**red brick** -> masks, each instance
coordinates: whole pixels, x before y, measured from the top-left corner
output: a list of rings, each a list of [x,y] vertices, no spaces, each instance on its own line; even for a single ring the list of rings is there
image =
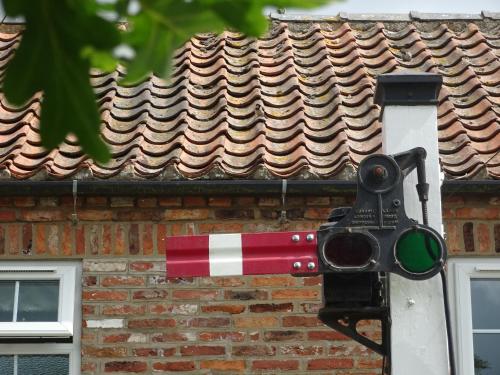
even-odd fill
[[[323,281],[323,277],[321,276],[312,276],[308,277],[304,277],[303,280],[303,285],[306,286],[316,286],[321,285]]]
[[[161,197],[158,202],[160,206],[165,207],[181,207],[182,205],[182,199],[179,197]]]
[[[116,334],[108,335],[103,337],[103,342],[106,343],[116,343],[127,342],[129,338],[131,335],[130,333],[126,333],[124,334]]]
[[[82,308],[82,313],[84,316],[93,315],[94,315],[96,310],[96,306],[92,305],[83,305]]]
[[[105,304],[102,308],[102,314],[105,315],[140,315],[145,314],[146,310],[146,305],[118,305],[114,304],[109,306]]]
[[[245,311],[245,306],[243,305],[210,305],[208,306],[202,306],[201,308],[202,312],[207,313],[224,313],[235,314],[239,314]]]
[[[232,199],[229,197],[210,197],[208,201],[208,205],[212,207],[230,207],[232,203]]]
[[[115,227],[115,239],[114,248],[115,252],[113,252],[117,255],[121,255],[125,254],[125,237],[127,232],[128,232],[124,225],[122,224],[117,224],[113,227]]]
[[[103,224],[102,227],[102,251],[104,255],[108,255],[111,254],[112,250],[112,235],[111,224]]]
[[[92,291],[83,291],[82,295],[82,299],[86,301],[96,300],[99,301],[125,301],[128,297],[128,293],[124,291],[119,291],[97,290]]]
[[[145,285],[145,281],[143,277],[125,276],[110,276],[108,277],[104,277],[101,281],[101,286],[105,287],[116,286],[143,286]]]
[[[196,196],[187,196],[183,198],[183,205],[186,207],[201,207],[206,206],[206,200],[204,197]]]
[[[306,197],[306,205],[309,206],[326,206],[331,207],[330,200],[331,199],[327,196],[308,196],[310,197]]]
[[[97,277],[95,276],[84,276],[82,279],[82,285],[86,287],[96,286],[97,284]]]
[[[341,369],[353,368],[353,359],[313,359],[308,361],[307,370],[320,370]]]
[[[105,372],[131,372],[135,373],[146,372],[148,367],[146,362],[132,361],[115,361],[111,362],[106,362],[104,365]]]
[[[230,287],[235,287],[244,286],[245,284],[245,279],[239,276],[234,276],[236,277],[218,277],[200,278],[199,281],[200,285],[205,286],[209,286]]]
[[[192,346],[184,346],[180,348],[181,355],[186,356],[195,356],[216,355],[225,355],[225,347],[221,346],[206,346],[194,345]]]
[[[86,230],[88,234],[88,246],[91,254],[93,255],[97,255],[99,254],[100,246],[100,239],[102,231],[102,226],[93,224],[94,225],[86,225]]]
[[[133,271],[140,272],[144,272],[150,270],[154,268],[154,264],[151,262],[144,262],[138,261],[140,262],[134,262],[130,263],[130,270]]]
[[[244,333],[240,332],[230,332],[226,331],[222,332],[215,332],[212,331],[208,332],[199,332],[199,341],[225,341],[240,342],[244,341],[245,337]]]
[[[64,224],[62,230],[62,239],[61,243],[62,251],[63,255],[72,255],[73,253],[73,226],[70,224]]]
[[[20,234],[21,230],[20,229],[20,225],[16,224],[10,224],[7,228],[7,236],[8,240],[6,242],[9,254],[14,255],[19,255],[20,249],[21,248],[20,243]]]
[[[272,276],[268,277],[255,277],[251,279],[251,286],[258,287],[262,287],[267,286],[271,287],[275,286],[282,287],[291,286],[295,286],[297,279],[291,276]]]
[[[77,215],[79,220],[88,221],[107,221],[112,220],[112,216],[113,212],[112,210],[102,210],[90,209],[86,209],[84,210],[79,210],[77,211]],[[69,218],[71,218],[71,214],[70,213]]]
[[[463,224],[463,235],[465,250],[467,252],[473,252],[475,251],[474,230],[474,225],[472,222],[468,222]]]
[[[276,347],[265,346],[247,345],[243,346],[237,346],[233,347],[232,352],[233,356],[274,356],[276,353]]]
[[[218,294],[218,290],[212,290],[206,289],[208,290],[173,290],[173,299],[182,300],[201,300],[203,301],[212,300],[216,298]]]
[[[166,225],[164,224],[158,224],[157,227],[157,248],[158,254],[165,254],[166,250],[166,240],[167,234]]]
[[[282,320],[282,323],[283,327],[314,327],[321,326],[322,324],[320,320],[316,317],[294,316],[284,316]]]
[[[178,372],[191,371],[195,369],[196,367],[194,362],[192,361],[178,361],[174,362],[157,362],[153,363],[153,369],[156,371],[169,371]]]
[[[136,210],[114,211],[114,220],[119,221],[156,221],[160,220],[161,216],[161,212],[158,210],[151,209],[147,210]]]
[[[169,297],[169,291],[164,289],[148,289],[146,290],[134,291],[133,294],[133,300],[163,300]]]
[[[492,239],[490,233],[490,226],[487,224],[483,223],[479,223],[476,227],[477,235],[477,241],[479,249],[478,250],[483,253],[490,252],[492,252]]]
[[[112,357],[123,357],[127,356],[127,349],[124,347],[91,347],[87,346],[82,348],[82,355],[84,356],[101,358]]]
[[[169,221],[184,220],[203,220],[208,219],[209,215],[209,209],[167,209],[164,216],[164,219]]]
[[[185,322],[188,327],[192,327],[213,328],[226,327],[230,326],[231,322],[229,318],[207,318],[197,317],[185,321]]]
[[[294,356],[298,355],[305,356],[317,356],[322,354],[323,352],[323,347],[319,346],[310,346],[306,347],[302,345],[293,345],[291,346],[280,346],[280,353],[283,355]]]
[[[282,203],[280,198],[273,198],[265,197],[263,198],[259,198],[258,202],[258,206],[263,207],[281,207]]]
[[[330,331],[311,331],[307,332],[307,336],[308,340],[315,341],[325,340],[329,341],[348,340],[349,340],[349,338],[341,333],[338,332],[333,330],[328,330]]]
[[[104,197],[87,197],[85,201],[85,204],[88,206],[107,206],[108,202],[108,198]]]
[[[465,219],[469,220],[474,219],[485,220],[489,220],[500,219],[500,207],[488,207],[484,208],[480,207],[465,207],[461,208],[456,208],[456,217],[460,219]]]
[[[297,370],[299,366],[299,362],[295,360],[254,360],[252,363],[252,369],[255,370]]]
[[[5,227],[0,225],[0,255],[6,254],[5,253]]]
[[[274,327],[278,326],[279,322],[278,318],[274,316],[261,316],[259,317],[238,317],[234,319],[234,326],[238,328],[267,328]]]
[[[44,222],[48,222],[61,221],[66,220],[65,216],[62,211],[56,210],[25,210],[20,211],[19,216],[20,221],[33,221],[37,222],[41,221]]]
[[[255,205],[255,201],[257,200],[253,197],[246,197],[242,196],[244,197],[237,197],[234,199],[235,205],[236,206],[249,207]]]
[[[323,207],[325,208],[310,208],[306,209],[304,213],[304,218],[306,219],[321,220],[326,220],[331,212],[331,208]]]
[[[161,349],[153,348],[135,348],[132,350],[133,356],[140,357],[155,357],[160,355],[163,354]]]
[[[199,232],[200,234],[219,233],[239,233],[243,232],[243,224],[239,223],[199,223],[198,226]]]
[[[134,207],[134,198],[130,197],[112,197],[110,201],[110,206],[113,207]]]
[[[357,364],[356,368],[363,369],[378,369],[382,367],[382,360],[380,359],[371,359],[361,358],[357,363]]]
[[[15,206],[18,207],[34,207],[36,203],[35,198],[33,197],[14,197],[13,200]]]
[[[146,329],[155,328],[166,328],[175,327],[177,322],[173,319],[141,319],[139,320],[129,320],[128,324],[128,328],[142,328]]]
[[[76,228],[75,234],[76,246],[76,253],[79,255],[84,255],[85,253],[85,227],[82,225],[78,225]]]
[[[130,225],[128,233],[129,247],[129,253],[132,255],[136,255],[138,254],[140,250],[139,237],[139,225],[134,223]]]
[[[154,248],[153,241],[153,224],[150,223],[146,223],[141,226],[141,239],[143,254],[146,255],[152,255],[153,253]]]
[[[291,303],[287,303],[277,304],[271,303],[273,304],[254,304],[249,306],[250,313],[251,312],[256,313],[277,312],[292,312],[293,308],[293,304]]]
[[[94,363],[82,363],[80,369],[82,373],[89,372],[95,372],[96,368],[96,364]]]
[[[268,292],[264,290],[260,290],[248,291],[247,290],[241,291],[229,290],[224,292],[224,298],[230,300],[263,300],[268,299]]]
[[[47,226],[47,244],[49,252],[52,255],[58,255],[60,246],[59,245],[59,225],[51,224]]]
[[[155,343],[158,342],[172,342],[185,341],[189,341],[189,337],[188,334],[186,334],[178,332],[174,332],[170,333],[166,333],[158,334],[152,336],[151,341]]]
[[[281,290],[276,290],[272,291],[272,299],[300,299],[302,300],[307,299],[317,299],[319,295],[319,291],[311,289],[285,289]]]
[[[157,198],[151,197],[147,197],[149,198],[139,198],[137,201],[137,203],[138,207],[145,208],[152,208],[157,206],[158,204]]]
[[[0,222],[8,222],[10,221],[15,222],[16,220],[16,216],[15,211],[12,211],[0,210]]]
[[[202,369],[209,369],[217,371],[238,371],[242,372],[245,368],[245,361],[241,360],[211,360],[209,361],[201,361],[200,365]]]
[[[46,237],[46,225],[42,224],[38,224],[35,228],[35,240],[34,247],[36,254],[44,254],[47,252]]]

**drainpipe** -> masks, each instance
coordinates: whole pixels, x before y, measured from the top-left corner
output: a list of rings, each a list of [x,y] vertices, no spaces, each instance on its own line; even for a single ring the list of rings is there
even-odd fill
[[[427,150],[426,169],[427,181],[430,185],[428,207],[429,225],[442,234],[441,195],[441,178],[439,162],[437,118],[437,100],[442,81],[441,75],[420,73],[382,75],[378,77],[375,102],[382,107],[382,135],[383,153],[394,154],[419,146]],[[425,281],[414,281],[390,274],[391,348],[392,375],[448,375],[448,347],[442,283],[439,274]],[[422,223],[422,212],[416,189],[417,178],[415,169],[404,181],[405,209],[408,215]]]

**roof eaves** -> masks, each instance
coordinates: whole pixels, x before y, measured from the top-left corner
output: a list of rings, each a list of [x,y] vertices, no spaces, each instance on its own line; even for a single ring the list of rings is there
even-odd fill
[[[273,13],[268,16],[275,20],[293,22],[312,22],[316,21],[323,22],[342,21],[371,22],[382,21],[386,22],[423,21],[471,21],[487,19],[492,19],[496,20],[500,19],[500,12],[493,12],[484,10],[479,13],[427,13],[416,11],[411,11],[408,13],[359,13],[341,12],[336,15],[315,15],[293,14],[283,14]]]

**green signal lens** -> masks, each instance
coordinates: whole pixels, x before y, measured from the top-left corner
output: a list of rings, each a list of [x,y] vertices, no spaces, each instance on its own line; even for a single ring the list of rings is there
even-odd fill
[[[432,232],[419,228],[406,231],[397,241],[395,249],[395,255],[402,268],[408,272],[413,273],[426,273],[430,271],[440,264],[442,257],[443,250],[440,243]]]

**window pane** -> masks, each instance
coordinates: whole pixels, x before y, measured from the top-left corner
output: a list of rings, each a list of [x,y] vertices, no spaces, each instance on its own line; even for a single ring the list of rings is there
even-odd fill
[[[499,354],[500,334],[490,334],[476,333],[473,335],[474,355],[474,359],[475,375],[496,375],[500,374],[500,358]]]
[[[58,321],[59,280],[46,280],[42,281],[38,280],[35,281],[21,281],[19,288],[19,298],[17,320],[19,322],[48,321]]]
[[[0,374],[5,375],[12,375],[14,372],[14,356],[10,355],[0,355]]]
[[[471,303],[472,307],[473,329],[500,329],[500,319],[497,318],[500,316],[500,279],[471,279]]]
[[[6,322],[13,321],[13,311],[14,301],[15,285],[15,281],[0,281],[0,322]]]
[[[18,355],[18,375],[69,375],[69,355]]]

